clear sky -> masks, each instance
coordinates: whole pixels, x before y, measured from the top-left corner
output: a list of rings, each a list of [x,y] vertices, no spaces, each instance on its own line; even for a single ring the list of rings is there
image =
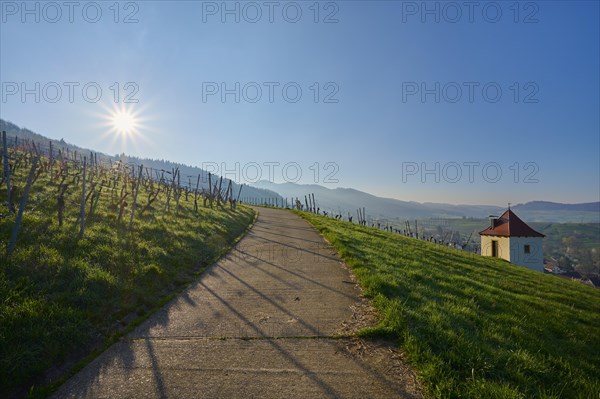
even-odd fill
[[[206,167],[248,184],[259,176],[277,182],[298,180],[302,183],[316,182],[328,187],[351,187],[378,195],[414,201],[503,205],[536,200],[579,202],[600,201],[600,13],[598,1],[474,2],[339,1],[257,2],[148,1],[130,2],[41,2],[1,1],[0,43],[1,118],[51,137],[111,154],[124,153]],[[132,133],[115,132],[113,118],[116,108],[137,116],[137,130]]]

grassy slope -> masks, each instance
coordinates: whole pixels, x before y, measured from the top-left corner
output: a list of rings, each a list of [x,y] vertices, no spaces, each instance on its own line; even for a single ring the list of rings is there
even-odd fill
[[[164,221],[160,218],[166,200],[164,192],[151,209],[135,217],[132,231],[128,229],[130,207],[121,223],[117,223],[118,210],[113,207],[111,196],[105,190],[92,219],[87,221],[85,237],[78,240],[79,225],[76,220],[80,190],[74,190],[66,200],[65,223],[62,228],[58,227],[56,213],[56,188],[45,172],[31,189],[29,205],[24,217],[15,252],[9,260],[5,254],[15,218],[14,214],[0,219],[0,394],[28,383],[49,367],[58,363],[69,354],[83,350],[91,343],[106,340],[125,324],[145,315],[153,308],[184,287],[208,265],[216,260],[253,220],[254,212],[248,208],[239,206],[236,211],[199,208],[198,214],[193,211],[192,196],[187,203],[182,195],[179,210],[175,215],[175,201],[171,200],[171,211],[166,214]],[[24,166],[12,178],[22,189],[27,171]],[[146,194],[141,190],[137,201],[143,206],[146,202]],[[0,204],[6,203],[6,190],[1,190]]]
[[[426,242],[306,213],[299,213],[319,229],[345,259],[380,312],[382,319],[379,325],[364,332],[368,334],[390,334],[397,337],[434,397],[473,398],[530,398],[535,397],[600,398],[600,291],[580,284],[525,269],[500,260],[471,255]]]

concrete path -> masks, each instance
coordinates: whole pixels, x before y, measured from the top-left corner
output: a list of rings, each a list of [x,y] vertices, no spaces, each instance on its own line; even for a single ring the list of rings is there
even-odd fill
[[[361,303],[360,292],[346,266],[341,262],[336,253],[307,222],[287,211],[259,208],[260,215],[254,227],[228,254],[204,273],[200,279],[117,344],[111,347],[61,387],[53,397],[60,398],[300,398],[327,397],[368,398],[418,397],[410,387],[411,383],[390,360],[395,356],[392,350],[353,338],[334,338],[354,316],[353,311]],[[368,355],[364,355],[364,348],[374,348]]]

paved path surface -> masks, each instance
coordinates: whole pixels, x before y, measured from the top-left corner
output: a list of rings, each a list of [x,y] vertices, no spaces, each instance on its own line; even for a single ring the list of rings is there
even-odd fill
[[[353,338],[333,338],[343,324],[353,318],[353,307],[360,303],[360,292],[347,269],[335,252],[307,222],[286,210],[258,209],[260,216],[251,231],[223,258],[204,273],[200,279],[121,341],[111,347],[61,387],[53,396],[57,398],[299,398],[326,397],[371,398],[413,397],[389,364],[388,349],[378,356],[360,356],[355,347],[364,347],[360,340]]]

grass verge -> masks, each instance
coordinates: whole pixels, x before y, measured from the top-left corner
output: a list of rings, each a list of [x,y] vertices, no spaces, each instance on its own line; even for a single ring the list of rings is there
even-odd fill
[[[486,258],[403,236],[303,212],[295,212],[314,225],[333,246],[352,269],[364,290],[382,316],[379,324],[360,333],[366,336],[391,336],[398,340],[433,398],[600,398],[600,290],[517,266],[501,260]]]

